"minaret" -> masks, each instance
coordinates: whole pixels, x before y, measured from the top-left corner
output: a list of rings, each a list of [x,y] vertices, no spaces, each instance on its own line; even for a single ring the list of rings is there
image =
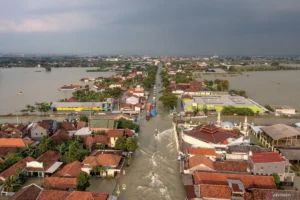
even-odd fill
[[[218,113],[217,124],[220,125],[221,123],[221,112],[219,111]]]
[[[243,128],[244,132],[247,132],[248,125],[247,120],[247,116],[245,116],[245,121],[243,125]]]

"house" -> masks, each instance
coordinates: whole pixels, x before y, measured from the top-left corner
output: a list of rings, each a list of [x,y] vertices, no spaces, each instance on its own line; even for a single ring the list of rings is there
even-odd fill
[[[107,200],[111,199],[109,197],[110,195],[108,194],[92,192],[75,191],[74,191],[64,200],[80,200],[78,199],[83,200]],[[112,199],[114,199],[113,197]]]
[[[0,173],[0,185],[2,185],[6,179],[10,177],[10,176],[14,176],[16,175],[26,167],[26,163],[31,161],[35,161],[33,160],[35,159],[29,156],[27,156],[27,157],[19,161],[5,170]]]
[[[217,156],[216,151],[214,148],[199,148],[189,147],[187,152],[189,156],[199,155],[200,154],[205,156],[210,159],[210,160],[215,161]]]
[[[276,152],[257,152],[252,154],[254,155],[250,156],[249,155],[249,160],[251,167],[252,173],[256,175],[267,175],[278,174],[281,182],[288,182],[292,184],[293,184],[295,173],[290,170],[291,165],[288,160],[287,160],[278,153]]]
[[[74,162],[66,164],[67,165],[63,166],[64,167],[60,169],[52,176],[57,177],[73,177],[75,178],[80,174],[82,166],[84,166],[80,163],[82,162],[76,161],[74,161]]]
[[[57,129],[58,128],[57,121],[55,120],[50,119],[48,120],[42,120],[43,123],[47,123],[50,127],[50,135],[54,133]]]
[[[61,124],[61,128],[69,132],[76,131],[77,130],[73,123],[69,122],[62,122]]]
[[[120,104],[120,111],[122,112],[126,111],[124,112],[129,111],[134,111],[135,109],[134,105],[130,104]]]
[[[284,105],[270,105],[270,106],[275,112],[275,113],[287,115],[292,115],[296,114],[296,112],[295,108],[290,107],[292,106]]]
[[[243,160],[248,161],[249,159],[249,155],[252,155],[253,152],[266,152],[267,150],[267,149],[254,145],[238,145],[236,146],[229,146],[226,150],[225,154],[226,160]]]
[[[260,176],[244,174],[223,173],[207,172],[194,172],[194,183],[196,187],[194,191],[197,198],[202,199],[220,199],[224,200],[239,199],[243,199],[248,195],[247,192],[254,188],[265,189],[276,190],[275,182],[273,176]]]
[[[21,189],[11,197],[10,198],[9,200],[37,200],[41,194],[43,190],[44,189],[34,183],[29,185],[28,185],[24,187]]]
[[[0,157],[5,157],[8,153],[12,153],[16,152],[20,149],[22,149],[26,147],[26,143],[24,139],[18,138],[0,138]]]
[[[74,134],[74,136],[91,136],[92,135],[92,131],[90,131],[89,127],[84,127],[82,128],[77,130]]]
[[[127,129],[112,129],[107,131],[107,135],[109,139],[110,143],[109,142],[110,146],[111,147],[115,147],[116,140],[120,137],[122,136],[131,137],[135,136],[135,135],[131,130],[126,128]]]
[[[105,85],[98,86],[94,85],[93,90],[96,92],[101,92],[99,93],[104,92],[109,89],[109,87]]]
[[[231,172],[246,173],[250,174],[250,170],[249,163],[246,161],[226,161],[228,160],[222,161],[215,161],[215,162],[211,160],[205,156],[200,154],[194,156],[187,159],[185,163],[185,168],[184,173],[188,174],[192,174],[196,171],[210,171],[227,172]]]
[[[94,145],[97,145],[102,144],[106,146],[111,146],[110,143],[110,138],[108,136],[104,135],[96,135],[93,137],[87,137],[85,140],[86,147],[91,149]]]
[[[49,136],[51,131],[51,127],[48,123],[44,122],[38,122],[40,123],[36,123],[30,130],[30,137],[34,140],[36,140],[41,141],[43,137],[48,136]]]
[[[58,152],[51,150],[49,150],[43,154],[38,158],[35,160],[28,162],[26,162],[26,166],[24,170],[27,174],[28,176],[32,176],[45,177],[46,174],[50,175],[54,173],[63,163],[58,161],[61,156],[62,155]]]
[[[131,95],[127,97],[126,100],[126,104],[130,104],[134,105],[139,103],[139,96],[133,95]]]
[[[60,145],[70,139],[70,137],[68,131],[67,131],[64,129],[58,129],[51,137],[51,138],[55,143],[56,145]]]
[[[10,196],[10,200],[107,200],[111,199],[109,194],[94,192],[78,191],[74,191],[70,192],[70,191],[57,190],[45,189],[33,183],[24,187],[17,192],[11,197]]]
[[[78,130],[86,126],[86,122],[78,122],[77,126],[77,130]]]
[[[12,138],[21,138],[26,137],[24,136],[28,133],[27,132],[26,126],[22,125],[23,124],[16,125],[8,124],[4,124],[3,126],[2,124],[1,130],[3,133],[1,134],[5,134],[1,137]]]
[[[77,180],[76,178],[72,178],[56,177],[45,177],[44,180],[43,184],[43,188],[50,189],[63,190],[72,191],[77,189]]]
[[[84,166],[80,169],[83,171],[89,174],[90,174],[93,167],[98,166],[103,166],[106,168],[106,172],[101,176],[115,176],[119,173],[121,172],[124,163],[124,159],[121,156],[113,154],[107,154],[103,153],[96,156],[89,156],[84,159],[82,163],[83,165]]]

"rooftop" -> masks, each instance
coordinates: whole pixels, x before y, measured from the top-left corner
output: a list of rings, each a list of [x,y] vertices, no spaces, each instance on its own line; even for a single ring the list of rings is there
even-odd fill
[[[4,171],[0,173],[0,177],[4,177],[2,178],[6,179],[11,176],[16,175],[19,170],[21,169],[21,170],[25,168],[26,166],[26,162],[29,162],[34,160],[34,158],[33,158],[29,156],[19,161]]]
[[[287,159],[291,161],[292,160],[300,160],[300,149],[284,149],[280,148],[279,150],[283,156]]]
[[[202,97],[194,97],[194,101],[198,104],[204,105],[208,105],[225,106],[256,106],[254,103],[247,99],[241,96],[204,96]],[[192,105],[193,102],[188,102],[185,104],[190,105],[188,104]]]
[[[195,167],[201,164],[206,166],[211,169],[213,169],[214,168],[213,163],[210,159],[203,155],[199,154],[197,155],[196,155],[187,159],[187,168],[190,169]]]
[[[78,161],[74,161],[74,162],[66,164],[65,166],[55,173],[55,176],[61,177],[65,176],[66,177],[77,177],[81,171],[82,163]]]
[[[251,159],[253,163],[268,163],[277,162],[275,163],[280,162],[286,162],[286,161],[279,153],[275,152],[259,152],[257,153],[253,153],[253,155],[249,157],[251,158],[249,159]]]
[[[225,142],[228,139],[235,136],[234,132],[230,131],[226,131],[215,126],[216,125],[210,124],[205,126],[204,125],[201,129],[197,128],[186,133],[190,136],[196,138],[205,142],[217,144]]]
[[[21,189],[11,197],[10,196],[10,200],[36,200],[39,196],[43,190],[43,189],[35,184],[31,184],[31,185],[26,186]]]
[[[215,149],[211,148],[197,148],[192,147],[188,148],[188,154],[197,155],[195,154],[200,154],[208,156],[215,156],[217,155]]]
[[[204,198],[208,198],[225,199],[231,199],[231,188],[229,186],[221,185],[216,185],[204,184],[200,184],[200,197]]]
[[[77,180],[76,178],[72,178],[54,177],[45,177],[44,179],[43,186],[44,188],[53,189],[62,189],[77,188]]]
[[[273,139],[276,140],[300,135],[300,130],[290,126],[283,124],[274,124],[276,125],[266,126],[262,128],[261,129],[268,135]]]
[[[89,156],[84,159],[82,163],[91,167],[98,166],[103,166],[116,167],[118,166],[120,162],[122,157],[118,155],[111,154],[107,154],[103,153],[96,156]]]
[[[201,184],[222,185],[228,185],[228,179],[236,180],[240,180],[243,184],[245,189],[257,188],[270,189],[276,189],[275,181],[274,180],[273,176],[258,176],[254,175],[238,174],[215,173],[207,172],[194,172],[194,180],[195,184]]]
[[[0,147],[12,147],[23,148],[25,147],[25,143],[24,143],[23,139],[19,138],[0,138]]]

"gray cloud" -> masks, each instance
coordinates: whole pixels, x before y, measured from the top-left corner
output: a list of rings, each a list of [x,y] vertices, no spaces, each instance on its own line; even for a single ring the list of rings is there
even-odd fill
[[[297,37],[300,33],[300,4],[299,0],[250,0],[191,0],[187,1],[177,0],[128,0],[124,1],[118,0],[64,0],[60,1],[44,0],[28,0],[23,3],[15,0],[7,0],[0,9],[0,51],[5,52],[64,53],[100,53],[164,55],[192,55],[215,54],[226,55],[239,54],[264,55],[279,54],[300,54],[300,42]],[[39,40],[39,45],[34,44]]]

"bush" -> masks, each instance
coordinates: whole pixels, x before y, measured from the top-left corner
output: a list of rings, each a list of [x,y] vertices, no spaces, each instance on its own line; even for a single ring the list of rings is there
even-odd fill
[[[222,114],[225,115],[233,115],[237,114],[235,115],[250,116],[254,116],[255,113],[249,108],[238,108],[231,106],[225,106],[224,108],[223,106]]]

